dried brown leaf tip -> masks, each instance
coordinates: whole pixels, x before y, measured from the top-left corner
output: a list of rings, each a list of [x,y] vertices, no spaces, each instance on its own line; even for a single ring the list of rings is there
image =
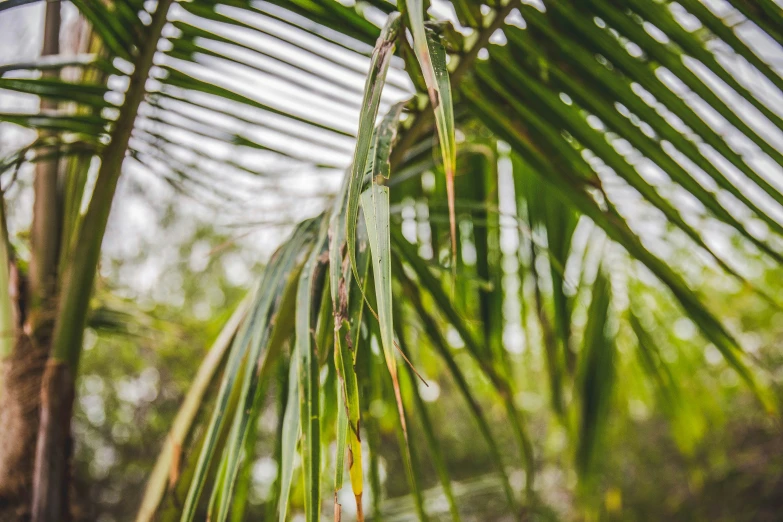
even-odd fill
[[[338,495],[337,491],[335,491],[334,496],[334,520],[335,522],[339,522],[341,521],[342,509],[341,505],[338,500]]]
[[[364,522],[365,518],[364,517],[362,503],[362,493],[360,493],[355,495],[356,499],[357,515],[357,521],[360,522]]]

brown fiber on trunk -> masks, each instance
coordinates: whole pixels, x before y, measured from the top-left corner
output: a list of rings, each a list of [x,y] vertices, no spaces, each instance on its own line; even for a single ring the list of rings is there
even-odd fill
[[[1,363],[0,387],[0,522],[15,522],[29,520],[32,490],[32,478],[40,410],[40,394],[42,377],[48,356],[48,347],[34,346],[29,337],[23,334],[18,336],[11,356]]]

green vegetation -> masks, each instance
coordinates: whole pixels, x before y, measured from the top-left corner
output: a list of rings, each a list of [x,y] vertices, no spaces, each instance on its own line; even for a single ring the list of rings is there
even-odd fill
[[[0,212],[0,317],[3,369],[0,382],[0,499],[0,520],[322,520],[775,520],[783,466],[779,421],[782,247],[783,101],[783,12],[775,0],[733,1],[436,1],[229,0],[72,2],[85,25],[76,48],[61,53],[61,5],[46,1],[42,58],[0,67],[0,90],[40,97],[40,111],[0,113],[0,122],[31,129],[35,139],[0,162],[4,190],[30,175],[34,202],[29,232],[8,233],[6,214]],[[163,275],[176,281],[179,303],[158,302],[115,277],[135,256],[101,257],[101,247],[118,232],[109,226],[110,210],[124,199],[121,184],[131,163],[218,213],[219,202],[271,196],[241,184],[305,170],[343,169],[341,188],[313,215],[301,214],[272,256],[252,262],[257,284],[232,283],[224,255],[241,252],[241,243],[208,220],[185,235],[177,255],[184,260],[197,243],[210,246],[205,268],[176,264]],[[354,129],[311,108],[316,96],[359,117]],[[318,158],[314,150],[351,142],[349,166]],[[4,0],[0,13],[33,8],[34,0]],[[18,215],[21,200],[4,195],[2,209]],[[265,94],[282,84],[287,105]],[[250,72],[267,79],[257,84],[246,81]]]

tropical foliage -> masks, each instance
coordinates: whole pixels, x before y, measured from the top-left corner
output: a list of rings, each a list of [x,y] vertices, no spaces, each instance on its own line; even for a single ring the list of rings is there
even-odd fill
[[[134,161],[188,194],[208,200],[236,197],[246,179],[274,177],[285,171],[335,168],[312,151],[352,143],[353,155],[339,191],[322,213],[299,223],[265,266],[259,281],[227,323],[197,373],[149,479],[137,519],[241,519],[258,419],[271,383],[285,391],[278,419],[276,517],[285,521],[295,481],[301,474],[305,520],[319,520],[326,505],[338,521],[346,508],[338,492],[350,487],[360,521],[366,489],[379,490],[377,404],[389,406],[417,515],[427,520],[427,503],[417,482],[425,445],[454,521],[461,512],[422,391],[431,375],[449,380],[469,411],[493,461],[510,515],[551,517],[536,480],[540,449],[521,400],[529,386],[514,354],[525,351],[542,354],[551,417],[566,433],[573,468],[588,489],[601,454],[614,396],[636,391],[626,380],[649,381],[685,452],[702,431],[683,404],[682,368],[673,369],[666,323],[672,310],[696,327],[702,341],[687,348],[717,352],[771,414],[777,412],[768,374],[694,288],[695,272],[719,273],[776,308],[779,304],[742,264],[748,252],[776,268],[781,258],[781,70],[782,10],[773,0],[739,2],[589,0],[442,2],[372,0],[349,5],[331,0],[99,2],[73,1],[90,28],[76,56],[59,55],[53,45],[39,61],[1,66],[0,88],[40,96],[42,109],[34,114],[4,113],[0,120],[36,130],[37,139],[1,164],[9,179],[21,162],[36,163],[35,199],[28,268],[12,242],[1,243],[10,269],[1,271],[2,311],[3,355],[11,366],[26,337],[49,356],[43,378],[32,496],[33,520],[58,520],[67,502],[67,445],[73,396],[100,250],[123,165]],[[490,391],[502,408],[514,445],[501,444],[478,396]],[[358,127],[349,129],[310,110],[314,97],[359,113]],[[267,83],[302,94],[285,107],[265,94]],[[47,28],[57,36],[56,3],[47,3]],[[363,90],[347,79],[359,72],[366,76]],[[24,302],[12,298],[22,272]],[[33,2],[5,0],[1,12]],[[226,70],[248,75],[231,81]]]

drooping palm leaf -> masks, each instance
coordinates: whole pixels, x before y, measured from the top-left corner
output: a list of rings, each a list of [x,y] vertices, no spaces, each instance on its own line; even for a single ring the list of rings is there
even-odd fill
[[[155,8],[129,0],[118,2],[73,2],[92,26],[98,44],[88,55],[0,66],[0,87],[57,102],[61,111],[0,115],[0,120],[40,131],[46,135],[2,163],[11,169],[22,159],[45,161],[58,154],[79,159],[69,171],[63,248],[63,303],[55,332],[55,355],[77,366],[82,326],[111,202],[126,155],[184,189],[237,196],[233,180],[266,177],[278,161],[289,169],[341,167],[354,155],[340,193],[322,218],[322,237],[315,241],[316,221],[302,224],[270,262],[248,316],[232,346],[199,457],[191,474],[182,520],[197,517],[202,489],[214,480],[210,514],[225,520],[248,433],[262,402],[266,353],[296,332],[297,385],[283,417],[282,471],[279,518],[286,517],[300,415],[308,521],[319,519],[323,475],[320,464],[327,432],[321,420],[336,423],[335,514],[346,456],[360,520],[363,488],[361,407],[367,376],[356,370],[357,355],[371,352],[363,327],[377,333],[394,391],[378,398],[396,401],[404,440],[407,420],[423,423],[430,449],[434,439],[414,387],[397,384],[394,332],[404,321],[420,325],[430,342],[409,346],[412,353],[431,348],[442,359],[485,439],[510,506],[519,505],[502,455],[472,384],[451,349],[443,330],[453,328],[470,358],[501,399],[532,493],[536,461],[517,395],[526,385],[515,379],[506,341],[506,302],[520,301],[539,318],[540,339],[526,331],[527,349],[546,353],[554,409],[568,425],[567,411],[578,410],[577,469],[590,471],[608,415],[614,364],[622,357],[607,326],[615,312],[606,275],[577,289],[592,294],[583,333],[574,323],[573,313],[584,297],[568,288],[568,266],[585,263],[574,251],[579,223],[591,221],[631,258],[652,272],[708,340],[772,410],[773,406],[754,368],[731,332],[714,314],[655,240],[669,240],[699,253],[699,261],[753,287],[749,274],[704,231],[708,223],[776,265],[781,263],[783,194],[777,181],[783,162],[777,138],[783,116],[763,90],[737,73],[740,62],[780,94],[782,75],[734,25],[700,1],[550,0],[540,5],[514,0],[491,2],[483,9],[470,1],[452,1],[458,22],[474,32],[467,38],[440,21],[432,34],[424,2],[407,1],[405,18],[386,0],[348,6],[334,0],[247,2],[239,0],[160,1]],[[756,33],[781,44],[780,8],[769,0],[729,3]],[[379,126],[375,120],[389,98],[410,95],[400,62],[431,106],[402,116],[402,105],[395,105]],[[457,299],[444,292],[442,224],[448,222]],[[631,316],[644,367],[654,381],[662,378],[642,326]],[[76,66],[83,72],[78,80],[21,77],[19,71],[53,71]],[[334,360],[339,393],[319,394],[321,368]],[[92,155],[102,158],[95,190],[86,195],[87,166]],[[456,173],[474,190],[464,205],[453,196]],[[649,216],[666,226],[661,238],[648,238],[642,222]],[[503,191],[513,192],[512,227],[500,211]],[[334,357],[316,351],[327,349],[329,306],[334,317]],[[328,256],[328,284],[314,285],[315,270]],[[447,184],[426,188],[430,174],[443,168]],[[499,150],[502,140],[510,154],[473,154],[470,147]],[[150,484],[156,506],[160,499],[161,471]],[[236,161],[231,151],[252,151],[254,162]],[[406,418],[402,405],[412,398],[419,415]],[[417,213],[412,234],[404,229],[408,209]],[[501,176],[500,161],[511,161],[512,180]],[[399,283],[410,306],[399,306],[394,283]],[[366,296],[377,305],[378,317],[364,312]],[[530,253],[510,252],[513,241],[532,247]],[[324,148],[341,151],[344,163],[322,154]],[[372,448],[373,482],[378,482],[376,446]],[[686,12],[702,25],[695,31],[684,21]],[[444,490],[449,490],[442,463],[436,462]],[[110,75],[124,79],[127,89],[106,81]],[[620,261],[600,259],[609,274]],[[447,492],[450,511],[457,518],[456,500]],[[298,294],[297,303],[281,305],[284,296]],[[426,135],[435,123],[439,145]],[[323,250],[328,216],[329,256]],[[6,0],[0,10],[27,3]],[[320,416],[320,403],[337,414]],[[505,45],[489,43],[501,31]],[[79,213],[83,199],[89,203],[85,216]],[[416,462],[406,453],[409,471]]]

